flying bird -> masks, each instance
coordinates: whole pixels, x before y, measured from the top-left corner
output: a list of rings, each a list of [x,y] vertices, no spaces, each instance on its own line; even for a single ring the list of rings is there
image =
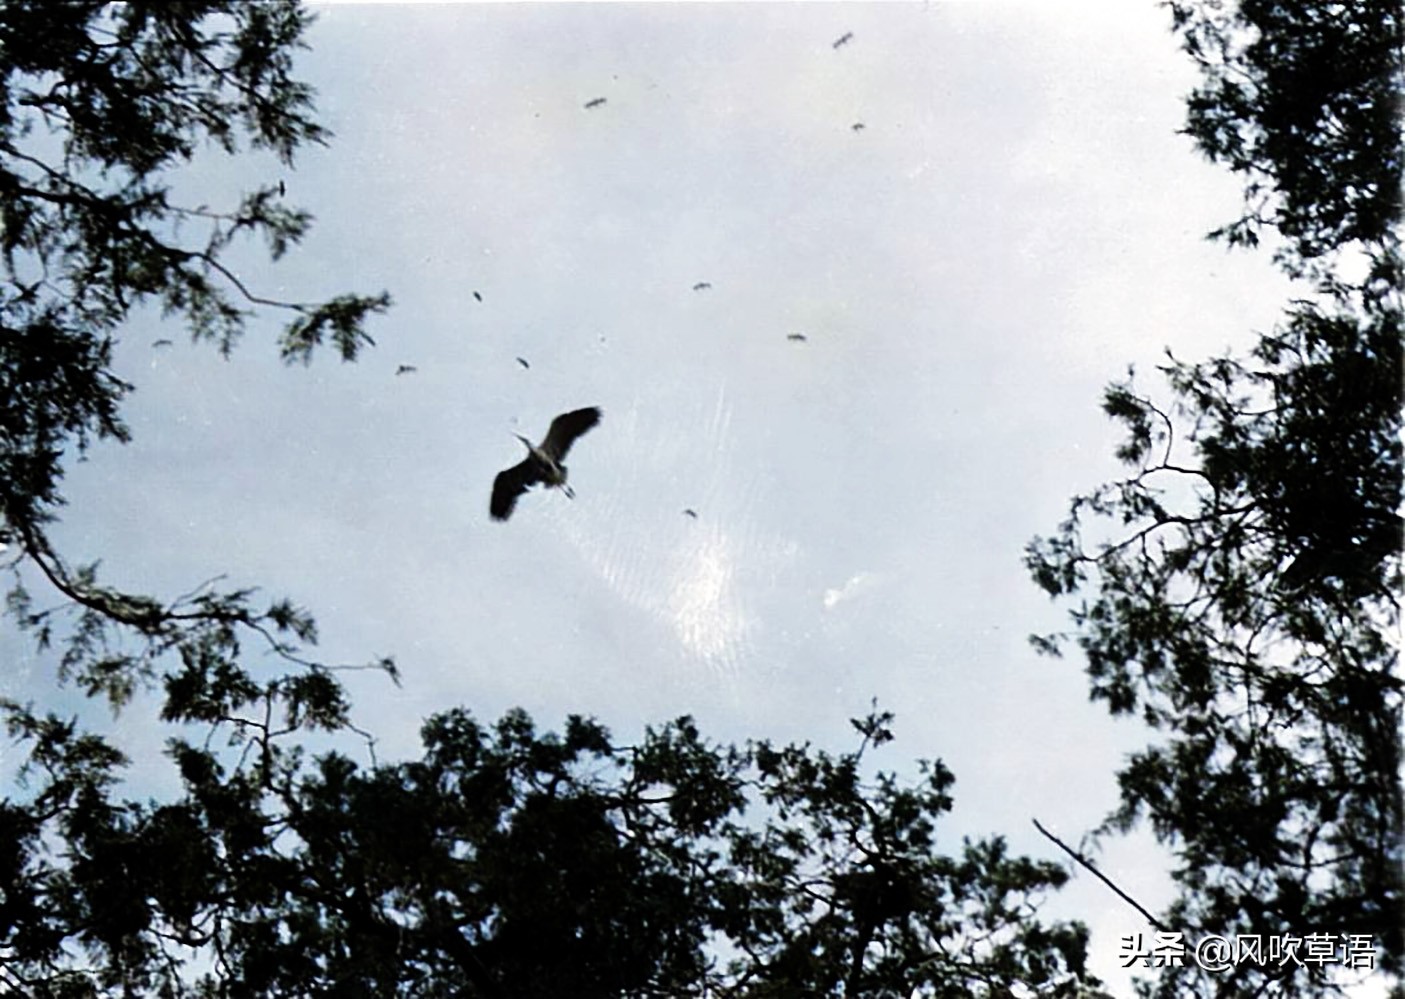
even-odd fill
[[[797,342],[806,342],[807,338],[805,334],[799,333],[792,333],[787,335],[787,340]]]
[[[518,464],[499,473],[495,478],[490,504],[490,515],[494,520],[505,521],[509,518],[518,497],[537,484],[559,488],[570,498],[574,498],[574,492],[567,483],[567,468],[562,462],[575,441],[598,423],[602,413],[598,407],[588,407],[560,415],[553,420],[545,437],[538,447],[521,434],[514,434],[528,449],[528,456]]]
[[[522,357],[519,356],[515,358],[518,364],[524,369],[530,370],[530,365],[528,361]]]
[[[857,132],[864,130],[866,127],[864,123],[860,122],[855,122],[851,127],[852,131]]]
[[[151,347],[156,348],[169,347],[173,345],[173,341],[169,339],[163,338],[162,339],[158,339],[152,342]]]
[[[694,284],[691,290],[697,291],[708,290],[712,288],[712,286],[709,282],[701,281]]]
[[[479,291],[476,290],[472,293],[475,300],[481,303],[483,301],[483,297]]]
[[[690,508],[685,508],[683,511],[684,514],[692,519],[697,519],[698,515],[694,509]]]
[[[849,42],[853,39],[853,32],[847,32],[832,43],[832,48],[836,49],[836,50]]]
[[[278,192],[281,197],[286,195],[286,186],[284,180],[280,179],[278,183]]]
[[[585,109],[592,109],[606,104],[607,102],[605,97],[597,97],[583,104]]]
[[[416,372],[418,370],[415,366],[407,364],[399,364],[395,373],[398,376]]]

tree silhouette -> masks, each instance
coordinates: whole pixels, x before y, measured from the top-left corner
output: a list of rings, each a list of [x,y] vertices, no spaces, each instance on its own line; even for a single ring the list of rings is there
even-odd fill
[[[0,980],[28,995],[160,994],[165,995],[699,996],[832,995],[1002,996],[1015,982],[1040,987],[1039,995],[1084,996],[1085,930],[1076,924],[1043,924],[1034,918],[1037,896],[1068,876],[1055,864],[1010,856],[999,838],[966,843],[955,857],[934,850],[935,820],[951,806],[951,776],[939,763],[925,763],[915,784],[882,772],[865,779],[864,752],[890,738],[886,713],[857,720],[860,748],[836,757],[801,746],[709,746],[687,718],[647,731],[639,745],[615,746],[600,725],[573,716],[562,735],[538,734],[525,714],[512,712],[490,730],[456,709],[426,722],[421,760],[364,769],[335,752],[306,763],[296,749],[277,753],[274,769],[228,767],[212,752],[175,738],[169,748],[185,788],[179,799],[158,805],[113,800],[118,759],[97,741],[53,720],[11,728],[31,745],[31,800],[2,809]],[[65,845],[62,863],[43,848],[46,841]]]
[[[1369,934],[1380,970],[1399,976],[1405,947],[1402,931],[1400,739],[1402,694],[1395,643],[1401,575],[1401,263],[1397,235],[1402,150],[1395,120],[1402,34],[1399,8],[1388,4],[1284,4],[1244,1],[1236,5],[1172,3],[1174,26],[1205,77],[1188,101],[1187,132],[1206,156],[1246,176],[1245,214],[1211,236],[1252,247],[1266,228],[1282,239],[1273,260],[1305,285],[1279,324],[1246,355],[1189,363],[1169,355],[1163,368],[1171,401],[1159,404],[1128,379],[1107,389],[1103,409],[1128,432],[1117,454],[1129,475],[1074,500],[1068,521],[1027,550],[1032,576],[1054,596],[1075,597],[1072,634],[1035,639],[1056,655],[1072,637],[1085,657],[1092,695],[1116,714],[1139,713],[1158,738],[1120,773],[1122,805],[1102,829],[1126,831],[1142,818],[1174,850],[1179,894],[1164,921],[1190,934]],[[1148,995],[1332,995],[1354,976],[1336,963],[1237,968],[1229,975],[1202,975],[1192,964],[1160,975]]]
[[[250,590],[220,592],[206,585],[171,602],[120,591],[99,582],[96,565],[70,566],[52,544],[46,528],[62,505],[63,463],[98,438],[129,439],[119,408],[130,387],[109,368],[114,335],[136,309],[152,305],[225,353],[234,347],[257,305],[289,313],[279,345],[285,359],[305,361],[326,340],[348,361],[368,342],[363,320],[389,306],[388,296],[343,295],[321,303],[277,302],[258,296],[222,260],[226,250],[244,237],[262,237],[275,260],[307,233],[310,217],[279,202],[277,184],[263,186],[226,209],[181,205],[171,195],[170,176],[208,147],[233,155],[243,147],[268,151],[287,164],[302,145],[324,141],[327,133],[310,118],[311,92],[288,75],[308,16],[293,4],[192,4],[10,3],[0,10],[0,59],[5,99],[0,118],[0,187],[5,285],[0,302],[0,542],[18,542],[8,609],[42,646],[61,645],[60,676],[120,706],[140,684],[162,680],[167,720],[207,721],[232,717],[256,704],[277,705],[287,725],[339,726],[347,721],[340,686],[325,666],[297,658],[297,648],[316,641],[313,620],[286,600],[257,611]],[[241,641],[262,640],[293,667],[287,675],[256,682],[240,663]],[[27,591],[37,578],[67,599],[59,608],[36,609]]]
[[[1295,4],[1248,0],[1232,4],[1167,2],[1184,48],[1202,72],[1203,82],[1188,98],[1187,132],[1207,157],[1246,177],[1244,214],[1214,235],[1237,245],[1257,245],[1260,231],[1270,226],[1288,245],[1276,258],[1291,271],[1301,272],[1302,265],[1351,243],[1374,245],[1390,241],[1400,210],[1398,103],[1402,19],[1397,4]]]

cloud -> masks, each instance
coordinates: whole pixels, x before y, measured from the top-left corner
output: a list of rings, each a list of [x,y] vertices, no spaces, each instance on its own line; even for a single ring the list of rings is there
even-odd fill
[[[826,610],[831,610],[841,602],[848,600],[873,588],[879,582],[880,578],[878,574],[866,571],[862,571],[850,577],[840,588],[831,588],[826,590],[823,597],[823,604]]]

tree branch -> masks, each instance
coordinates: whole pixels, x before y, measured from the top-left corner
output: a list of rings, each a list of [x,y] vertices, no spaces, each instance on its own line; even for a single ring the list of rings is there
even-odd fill
[[[1079,853],[1068,846],[1048,830],[1036,819],[1031,820],[1040,833],[1050,840],[1082,866],[1097,877],[1120,897],[1138,911],[1153,927],[1162,932],[1172,932],[1158,920],[1147,910],[1100,871],[1094,864]]]

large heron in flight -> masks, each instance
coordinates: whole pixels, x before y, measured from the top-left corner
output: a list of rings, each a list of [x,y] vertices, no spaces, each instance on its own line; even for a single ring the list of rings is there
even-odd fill
[[[575,494],[567,483],[567,468],[562,462],[575,440],[595,426],[600,421],[601,411],[596,407],[588,407],[560,415],[553,420],[547,433],[539,446],[519,434],[514,435],[528,448],[528,456],[518,464],[499,473],[495,479],[490,504],[490,514],[494,520],[504,521],[509,518],[518,497],[537,483],[559,488],[571,499]]]

